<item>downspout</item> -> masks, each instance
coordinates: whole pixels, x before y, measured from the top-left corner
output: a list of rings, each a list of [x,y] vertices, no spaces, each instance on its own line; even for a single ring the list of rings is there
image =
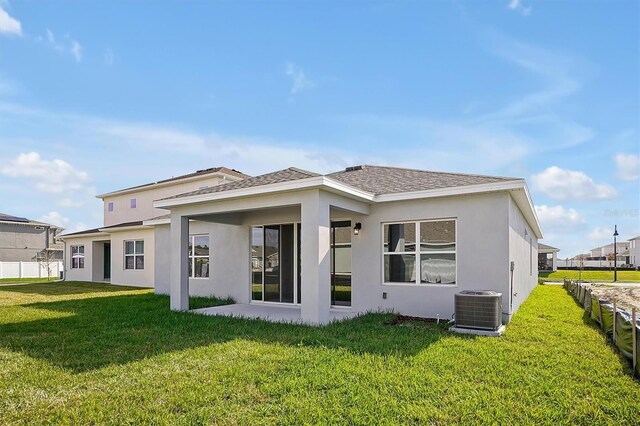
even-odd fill
[[[67,277],[66,261],[67,253],[66,244],[66,240],[62,240],[63,242],[63,277],[62,281],[65,282]]]

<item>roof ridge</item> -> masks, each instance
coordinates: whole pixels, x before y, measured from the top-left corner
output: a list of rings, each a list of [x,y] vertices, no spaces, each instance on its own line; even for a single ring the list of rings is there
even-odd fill
[[[414,168],[377,165],[363,164],[362,167],[365,168],[379,168],[397,170],[415,171],[418,172],[434,173],[446,175],[451,175],[470,176],[474,177],[495,178],[511,180],[524,180],[524,178],[506,176],[488,175],[471,173],[453,172],[448,172],[431,170],[427,170]],[[335,174],[339,173],[346,172],[344,169],[339,171],[330,173],[331,174]]]

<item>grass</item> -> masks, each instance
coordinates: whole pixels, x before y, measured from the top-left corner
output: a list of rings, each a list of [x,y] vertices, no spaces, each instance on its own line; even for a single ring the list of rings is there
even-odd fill
[[[584,312],[560,286],[538,286],[516,315],[502,339],[453,335],[441,324],[407,323],[402,326],[384,325],[390,314],[370,314],[353,320],[317,328],[297,325],[169,312],[168,298],[140,289],[70,282],[66,283],[24,283],[0,286],[0,424],[328,424],[482,424],[640,424],[640,384],[631,378],[629,366],[604,340],[598,329],[584,321]]]
[[[554,272],[539,272],[539,279],[546,281],[562,281],[564,277],[574,280],[579,280],[579,271],[575,270],[558,270]],[[613,282],[613,271],[582,271],[581,277],[583,281],[596,282]],[[640,271],[631,271],[627,270],[623,271],[619,270],[617,274],[618,279],[617,282],[640,282]]]
[[[1,278],[0,281],[0,285],[4,284],[27,283],[44,282],[55,281],[59,278],[53,277],[50,279],[46,278]]]

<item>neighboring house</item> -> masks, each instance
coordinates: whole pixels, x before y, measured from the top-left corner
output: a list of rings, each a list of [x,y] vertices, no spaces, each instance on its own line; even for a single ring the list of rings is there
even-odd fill
[[[592,249],[590,251],[590,255],[588,260],[613,260],[612,256],[614,252],[614,242],[606,245]],[[617,259],[620,262],[624,262],[629,263],[629,255],[630,241],[617,241],[615,249],[616,249]]]
[[[543,244],[544,243],[538,243],[538,269],[541,271],[557,271],[557,254],[560,250],[557,248]]]
[[[629,242],[629,263],[635,267],[636,269],[640,268],[640,236],[637,236],[628,240]]]
[[[219,167],[205,170],[156,182],[116,191],[96,196],[104,201],[104,225],[98,228],[62,235],[61,239],[65,240],[65,278],[71,280],[110,282],[116,284],[146,287],[153,287],[156,279],[156,259],[155,228],[142,223],[167,212],[154,207],[153,202],[157,199],[238,180],[248,177],[235,170]],[[169,250],[166,246],[160,250]]]
[[[58,235],[63,229],[63,228],[50,224],[32,220],[26,218],[0,213],[0,262],[33,262],[38,261],[46,257],[50,260],[62,260],[63,254],[63,246],[58,240]]]
[[[506,323],[537,284],[538,239],[543,236],[524,179],[434,172],[378,166],[359,166],[326,175],[291,168],[255,177],[234,174],[225,184],[195,185],[187,192],[159,196],[155,191],[146,198],[155,210],[134,222],[125,214],[117,220],[105,220],[106,227],[66,236],[68,279],[103,279],[104,257],[99,245],[109,242],[111,255],[110,274],[112,283],[153,286],[157,293],[170,294],[171,310],[187,310],[189,295],[211,295],[234,298],[235,302],[270,307],[294,306],[300,310],[303,322],[327,323],[334,308],[354,312],[391,310],[411,316],[452,318],[455,293],[464,290],[495,290],[503,294],[503,319]],[[100,196],[105,200],[105,216],[109,214],[108,202],[114,198],[131,208],[128,202],[139,189],[129,189]],[[135,271],[140,265],[145,272]]]

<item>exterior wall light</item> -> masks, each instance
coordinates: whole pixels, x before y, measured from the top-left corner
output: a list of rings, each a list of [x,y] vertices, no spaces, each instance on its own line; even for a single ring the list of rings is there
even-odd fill
[[[362,227],[361,223],[360,222],[356,222],[354,228],[354,235],[359,235],[360,231]]]

